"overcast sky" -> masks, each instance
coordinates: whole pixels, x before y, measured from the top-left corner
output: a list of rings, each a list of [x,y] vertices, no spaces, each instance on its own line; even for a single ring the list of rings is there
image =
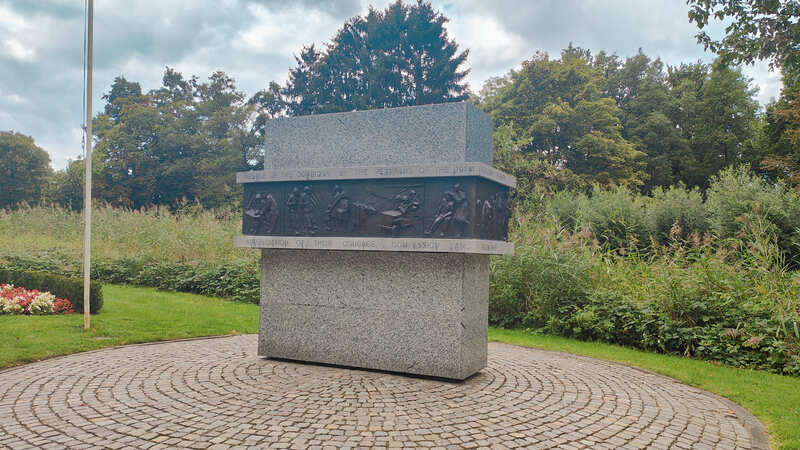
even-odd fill
[[[283,83],[296,55],[304,44],[323,43],[333,36],[347,18],[367,13],[369,5],[384,9],[389,0],[136,0],[99,0],[95,1],[94,111],[103,110],[102,94],[108,91],[114,76],[123,75],[129,80],[140,82],[144,92],[159,86],[165,65],[205,80],[214,70],[222,70],[236,79],[238,88],[250,96],[273,80]],[[651,57],[659,56],[668,64],[714,59],[695,42],[696,27],[688,22],[685,0],[434,0],[432,4],[449,18],[448,31],[462,49],[469,48],[470,87],[477,91],[488,77],[503,75],[539,50],[555,56],[568,44],[629,57],[640,48]],[[83,61],[83,0],[0,0],[0,130],[14,130],[34,137],[36,143],[50,153],[54,169],[61,169],[82,153],[81,144]],[[780,93],[780,76],[767,70],[766,63],[744,69],[760,89],[758,99],[763,104]]]

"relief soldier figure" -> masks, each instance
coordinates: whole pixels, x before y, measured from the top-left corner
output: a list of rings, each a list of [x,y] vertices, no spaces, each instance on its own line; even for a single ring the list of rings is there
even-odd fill
[[[286,205],[288,213],[288,229],[292,231],[297,235],[301,234],[299,224],[299,211],[298,213],[300,191],[298,186],[294,186],[287,197]]]
[[[439,231],[439,235],[445,237],[453,226],[455,237],[461,237],[466,230],[468,224],[469,206],[466,193],[458,182],[452,189],[445,192],[433,223],[430,228],[425,234],[430,235]]]
[[[414,188],[407,191],[409,192],[400,192],[392,198],[393,208],[381,213],[387,220],[391,220],[390,224],[382,224],[381,228],[386,231],[391,232],[391,236],[396,236],[404,230],[412,227],[418,224],[420,218],[415,214],[420,208],[420,203],[419,196]]]
[[[507,236],[507,228],[511,213],[511,204],[509,196],[507,192],[502,191],[495,193],[495,203],[493,217],[493,233],[491,237],[492,239],[501,240],[506,240]]]
[[[259,192],[252,196],[245,210],[245,217],[250,219],[245,221],[245,234],[254,235],[260,235],[273,233],[278,220],[279,212],[278,204],[271,193]]]
[[[318,203],[310,185],[304,186],[297,199],[297,206],[302,215],[302,222],[299,228],[294,232],[297,234],[312,235],[316,234],[317,229],[314,223],[314,219],[313,215]]]
[[[492,203],[491,199],[482,200],[478,199],[477,202],[477,210],[479,211],[480,217],[479,229],[480,237],[486,239],[491,233],[491,229],[494,222],[494,206]]]
[[[506,192],[501,191],[495,193],[485,200],[477,200],[477,206],[479,213],[479,229],[480,237],[485,239],[506,240],[506,229],[510,213],[510,201]]]
[[[327,218],[326,229],[328,231],[335,229],[339,229],[349,231],[352,229],[352,215],[350,199],[338,184],[334,186],[334,193],[333,200],[328,206],[325,212]]]

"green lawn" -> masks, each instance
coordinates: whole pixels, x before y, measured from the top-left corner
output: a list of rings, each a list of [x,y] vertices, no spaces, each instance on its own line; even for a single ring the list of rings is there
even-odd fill
[[[83,314],[51,316],[0,316],[0,368],[60,355],[117,345],[202,336],[242,333],[258,333],[258,305],[245,304],[191,294],[167,292],[149,288],[109,285],[104,285],[104,305],[102,310],[91,317],[92,332],[83,331]]]
[[[772,448],[800,449],[800,378],[776,375],[761,371],[735,368],[687,358],[645,352],[608,344],[580,341],[557,337],[526,333],[522,331],[491,328],[489,334],[490,341],[494,341],[584,355],[615,361],[639,367],[669,376],[694,386],[719,394],[740,404],[752,413],[767,427]]]
[[[82,315],[56,316],[0,316],[0,368],[65,354],[123,344],[203,336],[257,332],[258,306],[182,293],[163,292],[150,288],[104,285],[105,305],[99,314],[92,316],[92,332],[83,331]],[[774,448],[800,449],[800,379],[751,370],[733,368],[691,359],[644,352],[607,344],[586,342],[509,330],[491,328],[489,340],[585,355],[612,360],[654,371],[724,396],[742,405],[755,415],[767,426]]]

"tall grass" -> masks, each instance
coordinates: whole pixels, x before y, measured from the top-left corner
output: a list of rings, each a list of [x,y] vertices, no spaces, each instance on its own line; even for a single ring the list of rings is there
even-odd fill
[[[101,206],[93,210],[92,248],[93,257],[104,262],[127,258],[196,265],[200,264],[257,263],[257,252],[234,248],[233,239],[241,227],[241,219],[238,212],[207,210],[190,208],[174,213],[161,207],[145,210],[130,210]],[[0,253],[15,255],[52,255],[70,262],[79,261],[83,251],[82,245],[83,221],[82,214],[58,207],[27,207],[10,211],[0,209]]]

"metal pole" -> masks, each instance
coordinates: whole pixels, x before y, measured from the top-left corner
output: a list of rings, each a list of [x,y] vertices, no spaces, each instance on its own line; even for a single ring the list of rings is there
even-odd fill
[[[93,53],[93,0],[88,0],[87,45],[87,76],[86,103],[85,176],[84,203],[84,258],[83,265],[84,287],[84,329],[90,329],[90,273],[91,239],[91,220],[92,214],[91,191],[92,159],[92,109],[91,105],[92,99],[92,75]]]

